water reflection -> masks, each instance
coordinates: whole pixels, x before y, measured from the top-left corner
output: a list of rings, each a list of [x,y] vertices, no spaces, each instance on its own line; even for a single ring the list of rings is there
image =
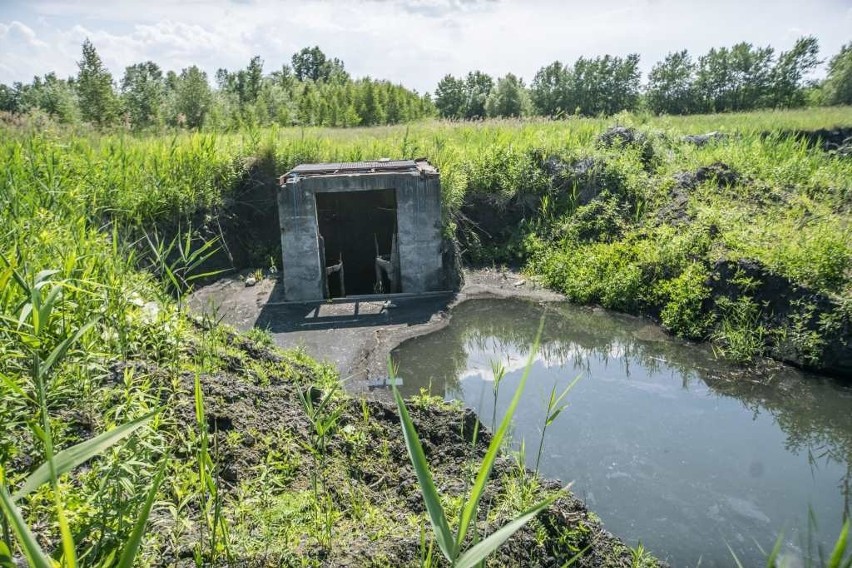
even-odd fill
[[[709,349],[672,339],[656,326],[631,317],[565,304],[539,305],[522,301],[484,300],[465,303],[455,309],[451,324],[439,332],[407,342],[395,351],[407,396],[427,387],[434,393],[463,400],[489,422],[493,409],[491,360],[500,359],[508,370],[496,410],[502,413],[522,372],[542,314],[547,314],[541,347],[516,425],[517,435],[535,448],[544,414],[544,400],[554,383],[563,388],[578,373],[584,377],[570,396],[571,406],[548,433],[542,471],[550,476],[576,480],[575,489],[617,534],[634,542],[640,539],[660,556],[680,565],[731,565],[729,544],[746,563],[761,561],[755,539],[768,549],[781,529],[786,533],[785,547],[797,556],[837,535],[843,515],[849,515],[852,447],[852,390],[831,380],[784,369],[758,375],[739,372],[716,360]],[[808,507],[812,507],[821,532],[808,527]]]

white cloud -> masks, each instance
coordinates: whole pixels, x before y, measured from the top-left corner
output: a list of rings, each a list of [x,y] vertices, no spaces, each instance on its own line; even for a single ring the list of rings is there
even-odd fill
[[[0,23],[0,39],[12,41],[23,41],[28,47],[45,47],[47,44],[37,38],[35,32],[29,27],[18,21],[13,21],[8,25]]]
[[[342,58],[352,74],[386,78],[423,91],[431,90],[445,73],[460,75],[477,68],[497,76],[512,71],[530,81],[538,68],[554,60],[570,62],[581,56],[640,52],[644,71],[670,51],[686,48],[696,55],[712,47],[745,40],[786,50],[799,34],[815,34],[821,42],[823,57],[835,53],[848,38],[852,23],[852,11],[845,0],[817,0],[805,3],[791,0],[745,2],[722,0],[713,3],[677,0],[598,0],[594,2],[543,0],[536,2],[481,0],[352,0],[297,1],[254,0],[178,1],[124,0],[119,8],[98,0],[68,2],[37,0],[27,4],[6,3],[0,9],[0,82],[10,82],[53,71],[66,75],[75,73],[82,40],[88,36],[117,78],[129,64],[150,59],[174,71],[195,63],[212,75],[218,67],[242,68],[255,53],[263,57],[268,72],[289,61],[291,54],[304,46],[318,45],[329,55]]]

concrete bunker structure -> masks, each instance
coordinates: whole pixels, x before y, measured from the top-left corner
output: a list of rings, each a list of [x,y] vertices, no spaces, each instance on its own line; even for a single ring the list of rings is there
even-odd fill
[[[383,159],[375,161],[340,163],[301,164],[279,179],[278,206],[281,233],[283,300],[289,302],[306,302],[365,294],[422,293],[446,290],[442,251],[441,192],[438,170],[424,159],[395,161]]]

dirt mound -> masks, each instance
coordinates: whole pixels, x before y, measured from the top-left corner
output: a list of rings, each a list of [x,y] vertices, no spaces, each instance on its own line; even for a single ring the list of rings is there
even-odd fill
[[[576,205],[586,205],[595,199],[605,187],[605,171],[593,157],[586,157],[570,162],[564,160],[556,156],[552,156],[545,161],[544,170],[550,178],[552,187],[556,190],[557,195],[563,195],[570,194],[576,201]]]
[[[657,221],[675,226],[683,225],[688,223],[693,219],[688,210],[689,194],[685,188],[679,187],[675,187],[669,194],[669,201],[657,211]]]
[[[717,142],[727,139],[726,135],[715,131],[710,133],[702,134],[688,135],[681,137],[681,141],[687,143],[700,147],[704,146],[712,142]]]
[[[732,187],[741,181],[741,177],[737,171],[722,162],[716,162],[707,166],[703,166],[691,172],[686,171],[675,174],[675,184],[669,193],[669,201],[660,208],[657,213],[658,222],[671,224],[676,226],[688,223],[693,219],[688,210],[689,194],[701,184],[709,181],[713,183],[720,189]]]
[[[613,126],[598,136],[597,141],[605,147],[611,147],[617,144],[626,145],[643,143],[645,140],[645,135],[632,128],[621,126]]]
[[[537,213],[540,203],[540,197],[532,194],[516,194],[508,198],[499,194],[472,192],[465,194],[463,203],[457,215],[457,228],[456,235],[462,255],[469,261],[476,264],[489,258],[511,263],[513,259],[508,244],[519,237],[519,229],[523,221],[532,217]]]
[[[677,188],[685,190],[691,190],[696,188],[700,184],[710,181],[721,189],[731,187],[740,182],[742,178],[738,172],[723,162],[715,162],[707,166],[700,167],[693,172],[681,172],[675,175],[676,184]]]
[[[842,143],[834,148],[829,150],[829,152],[839,157],[849,158],[852,157],[852,137],[844,139]]]
[[[420,534],[411,534],[411,518],[424,512],[422,496],[403,441],[396,407],[390,403],[339,397],[335,402],[341,416],[326,446],[323,482],[335,502],[355,493],[382,511],[382,530],[374,535],[369,527],[335,533],[331,548],[322,549],[305,536],[295,550],[278,551],[275,556],[239,556],[239,564],[258,566],[286,564],[301,556],[324,566],[366,565],[379,556],[395,567],[418,564],[421,552]],[[276,456],[280,467],[287,467],[287,484],[277,492],[309,493],[312,468],[317,467],[307,446],[312,432],[311,422],[299,401],[299,391],[316,400],[325,394],[317,387],[270,373],[262,382],[250,373],[223,372],[200,376],[211,448],[216,448],[215,465],[227,505],[236,499],[247,482],[252,485],[270,456]],[[520,566],[560,566],[580,549],[585,551],[576,566],[631,566],[629,550],[603,528],[576,498],[567,495],[519,532],[490,559],[493,565]],[[471,440],[478,419],[471,411],[433,404],[410,404],[410,411],[440,491],[457,497],[469,486],[469,459],[481,460],[490,436],[482,429],[475,444]],[[175,433],[181,440],[197,428],[193,397],[195,375],[186,372],[176,376],[145,361],[114,364],[108,377],[119,397],[128,365],[158,384],[169,413],[166,423],[174,424]],[[496,503],[509,494],[520,475],[533,479],[530,470],[522,474],[513,459],[503,457],[497,463],[482,503]],[[191,565],[195,531],[190,528],[177,545],[167,538],[161,539],[163,549],[158,551],[164,565]],[[241,350],[227,366],[236,370],[247,366],[238,362],[259,356],[274,365],[293,365],[274,352],[244,339],[234,344]],[[488,522],[483,514],[479,519],[479,529],[491,532],[506,520]],[[358,526],[358,518],[349,518],[348,506],[338,506],[345,526]],[[174,457],[192,462],[195,456],[179,453]],[[558,488],[557,482],[541,482],[550,489]],[[155,522],[153,530],[165,530]]]
[[[598,145],[606,148],[623,147],[628,146],[640,148],[642,161],[645,166],[649,166],[655,155],[653,146],[650,139],[646,134],[631,127],[619,126],[614,126],[601,133],[597,138]]]
[[[725,297],[735,300],[745,296],[751,298],[760,308],[759,324],[765,325],[767,329],[783,330],[773,335],[767,335],[769,353],[773,358],[798,366],[845,378],[852,376],[852,324],[834,300],[823,294],[799,285],[785,277],[774,272],[755,259],[719,260],[713,268],[709,282],[714,298]]]
[[[789,136],[806,142],[809,146],[822,149],[827,152],[841,153],[847,155],[852,152],[852,127],[833,127],[835,128],[821,129],[809,131],[801,130],[784,132],[781,136]]]

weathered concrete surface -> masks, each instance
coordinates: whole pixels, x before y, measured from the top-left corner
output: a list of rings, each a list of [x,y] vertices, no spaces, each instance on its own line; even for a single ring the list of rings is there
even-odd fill
[[[402,292],[409,293],[443,290],[447,288],[442,265],[441,203],[440,181],[436,170],[427,164],[429,171],[363,173],[289,177],[277,194],[281,232],[283,297],[290,301],[323,300],[321,276],[322,272],[315,195],[319,193],[350,192],[395,189],[397,209],[397,239],[399,252]]]
[[[322,269],[318,233],[315,193],[309,187],[298,184],[292,184],[278,191],[279,222],[281,229],[283,295],[287,298],[294,301],[323,299]]]
[[[226,278],[196,291],[190,298],[190,307],[197,312],[206,312],[242,331],[257,327],[269,330],[276,345],[285,349],[302,348],[315,359],[333,364],[339,371],[348,392],[367,393],[371,382],[386,376],[386,356],[404,340],[439,329],[449,322],[451,307],[469,299],[488,297],[523,297],[539,301],[556,301],[564,299],[561,295],[540,287],[520,274],[506,270],[485,269],[465,273],[465,286],[459,294],[416,298],[392,299],[392,307],[383,301],[335,303],[321,302],[278,305],[268,305],[283,299],[282,285],[278,279],[266,278],[253,287],[246,287],[241,276]],[[382,398],[387,397],[387,391],[375,391],[375,396]]]

